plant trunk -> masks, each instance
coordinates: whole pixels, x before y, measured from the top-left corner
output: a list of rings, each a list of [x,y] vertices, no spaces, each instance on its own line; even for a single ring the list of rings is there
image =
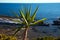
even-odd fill
[[[28,28],[26,28],[23,35],[23,40],[27,40],[27,36]]]

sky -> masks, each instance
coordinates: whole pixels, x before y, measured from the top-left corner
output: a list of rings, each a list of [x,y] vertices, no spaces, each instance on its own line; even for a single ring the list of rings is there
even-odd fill
[[[60,0],[0,0],[0,3],[60,3]]]

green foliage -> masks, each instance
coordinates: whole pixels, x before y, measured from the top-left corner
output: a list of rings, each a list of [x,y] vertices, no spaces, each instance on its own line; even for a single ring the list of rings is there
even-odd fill
[[[39,20],[35,22],[34,21],[34,20],[36,16],[37,10],[38,12],[38,8],[37,6],[32,14],[34,14],[32,16],[30,15],[31,11],[32,8],[30,7],[29,9],[25,8],[24,9],[23,11],[22,9],[20,10],[19,11],[20,16],[17,16],[17,13],[15,13],[16,17],[19,17],[17,18],[21,19],[21,16],[23,20],[20,21],[22,21],[21,25],[22,23],[25,27],[26,28],[30,27],[32,25],[36,25],[36,24],[45,20],[47,19],[45,18],[41,19],[43,20]],[[23,28],[23,26],[19,28],[18,28],[14,34],[14,35],[19,31],[20,31],[21,28]]]
[[[31,18],[31,21],[34,21],[36,14],[36,13],[38,9],[38,7],[37,7],[34,12]]]
[[[31,24],[32,25],[36,25],[36,24],[44,21],[45,20],[47,19],[45,18],[42,19],[37,21]]]
[[[43,40],[55,40],[55,38],[51,36],[47,37],[44,37]]]
[[[60,40],[60,37],[56,37],[58,38],[55,38],[55,40]]]
[[[20,13],[26,23],[27,26],[28,24],[28,23],[23,12],[24,11],[20,11]]]
[[[17,40],[17,38],[13,36],[8,36],[4,34],[0,34],[0,40]]]
[[[51,36],[49,36],[47,37],[37,38],[31,39],[34,40],[55,40],[57,39]]]

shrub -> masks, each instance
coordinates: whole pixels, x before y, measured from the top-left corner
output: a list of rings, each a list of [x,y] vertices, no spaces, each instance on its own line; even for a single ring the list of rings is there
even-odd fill
[[[44,37],[43,40],[55,40],[55,38],[51,36],[46,36],[48,37]]]
[[[0,40],[17,40],[17,38],[13,36],[8,36],[4,34],[0,34]]]
[[[55,40],[55,38],[51,36],[47,36],[48,37],[37,38],[32,39],[34,40]]]
[[[60,40],[60,37],[59,37],[54,40]]]

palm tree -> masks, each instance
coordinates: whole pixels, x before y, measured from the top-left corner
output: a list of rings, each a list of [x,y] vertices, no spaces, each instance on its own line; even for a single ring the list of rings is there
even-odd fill
[[[36,13],[38,9],[38,8],[37,6],[33,13],[33,15],[30,15],[31,11],[32,8],[30,7],[29,9],[25,8],[22,10],[23,9],[19,10],[19,14],[21,15],[19,15],[16,13],[13,14],[21,20],[20,23],[20,24],[24,24],[18,28],[17,29],[15,33],[14,34],[15,36],[17,32],[21,30],[21,28],[25,28],[24,33],[23,40],[27,40],[27,33],[30,27],[30,26],[35,25],[38,23],[43,21],[47,19],[46,18],[40,19],[42,20],[34,21],[35,19]]]

